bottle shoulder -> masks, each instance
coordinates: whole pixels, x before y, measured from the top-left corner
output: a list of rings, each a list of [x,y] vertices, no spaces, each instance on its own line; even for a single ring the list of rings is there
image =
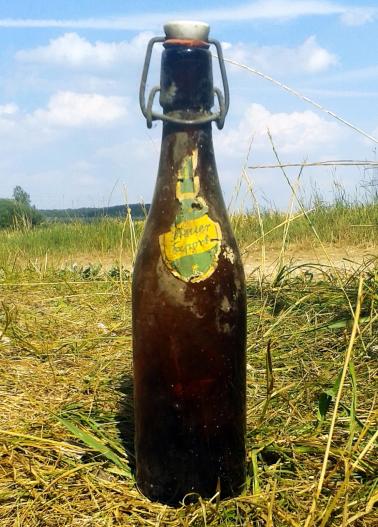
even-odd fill
[[[153,299],[152,303],[156,305],[163,299],[165,303],[167,297],[171,303],[183,305],[194,298],[202,299],[205,305],[217,305],[227,297],[229,302],[245,302],[245,275],[240,255],[236,245],[232,246],[223,241],[219,253],[212,261],[209,257],[201,269],[201,262],[196,255],[190,255],[186,262],[169,261],[164,253],[158,239],[147,239],[140,245],[133,272],[133,294],[148,299]],[[198,272],[192,271],[194,266]]]
[[[203,282],[211,277],[219,279],[227,276],[231,281],[236,274],[242,275],[242,267],[239,253],[229,220],[219,183],[211,141],[211,128],[204,130],[175,132],[167,135],[163,140],[159,171],[154,196],[140,244],[136,268],[137,274],[139,266],[151,274],[160,260],[171,275],[185,283],[195,284]]]

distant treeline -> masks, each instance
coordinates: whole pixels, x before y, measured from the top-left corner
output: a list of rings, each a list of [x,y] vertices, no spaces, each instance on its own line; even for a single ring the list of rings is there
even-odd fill
[[[127,210],[129,207],[132,219],[136,220],[145,218],[148,213],[151,204],[131,204],[129,205],[120,205],[100,208],[88,207],[76,208],[39,210],[39,211],[47,221],[52,221],[69,222],[77,220],[91,221],[98,218],[108,217],[115,218],[124,218],[127,214]]]

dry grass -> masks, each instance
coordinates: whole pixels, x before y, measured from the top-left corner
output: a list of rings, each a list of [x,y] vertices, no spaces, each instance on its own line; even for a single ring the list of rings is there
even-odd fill
[[[248,287],[248,428],[247,441],[249,474],[245,494],[234,499],[220,502],[216,498],[173,509],[147,500],[136,490],[133,473],[132,385],[130,297],[130,281],[126,272],[120,283],[118,271],[89,273],[80,269],[57,270],[33,267],[23,270],[4,267],[0,272],[0,393],[0,527],[79,526],[300,526],[305,525],[374,527],[378,522],[376,504],[378,497],[376,430],[378,413],[376,404],[378,340],[377,280],[378,270],[377,260],[371,260],[368,265],[346,275],[319,268],[315,279],[310,267],[295,276],[287,266],[268,281],[252,275]],[[363,279],[363,292],[358,301],[357,290],[361,275]],[[328,436],[332,419],[335,423],[332,438]],[[344,365],[345,384],[340,376]],[[345,361],[348,346],[351,358]],[[334,405],[339,392],[338,408]]]

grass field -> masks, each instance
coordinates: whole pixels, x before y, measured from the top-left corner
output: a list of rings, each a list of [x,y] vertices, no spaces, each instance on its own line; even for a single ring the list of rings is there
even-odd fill
[[[218,497],[173,509],[147,500],[136,489],[133,474],[133,452],[130,271],[121,267],[123,259],[130,263],[142,225],[104,220],[96,224],[50,225],[28,232],[2,232],[0,240],[0,527],[81,526],[289,526],[341,526],[372,527],[378,524],[377,400],[378,346],[378,312],[377,205],[345,206],[341,207],[320,207],[306,215],[301,211],[290,215],[265,212],[257,216],[237,215],[232,220],[244,255],[256,250],[268,260],[270,252],[278,252],[276,264],[267,278],[262,267],[251,273],[248,283],[248,419],[247,442],[249,475],[245,492],[237,498],[219,502]],[[347,246],[367,255],[345,270],[333,264],[332,251]],[[313,247],[323,252],[328,264],[314,263],[311,258],[299,267],[287,257],[287,250],[305,252]],[[83,254],[93,265],[72,265],[73,260]],[[97,265],[107,258],[108,265]]]
[[[367,250],[375,249],[378,236],[378,201],[364,203],[340,201],[330,205],[319,203],[288,213],[276,210],[260,211],[253,213],[235,213],[230,216],[237,239],[244,255],[260,253],[268,245],[270,249],[286,250],[290,247],[307,250],[313,247],[321,247],[321,243],[334,248],[350,246]],[[77,221],[70,223],[46,223],[35,229],[2,230],[0,238],[0,266],[24,267],[27,263],[47,266],[68,263],[84,259],[111,262],[118,261],[124,257],[128,263],[135,252],[136,245],[143,228],[143,222],[139,221],[134,222],[127,216],[124,221],[108,218],[104,218],[88,223]]]

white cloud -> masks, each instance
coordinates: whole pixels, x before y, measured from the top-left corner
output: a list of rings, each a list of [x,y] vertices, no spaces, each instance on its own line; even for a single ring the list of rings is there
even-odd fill
[[[157,169],[160,150],[160,139],[155,141],[151,135],[147,140],[145,137],[139,138],[129,137],[125,142],[113,144],[112,145],[99,148],[96,153],[96,157],[106,161],[110,160],[115,165],[121,168],[125,168],[127,165],[131,150],[134,159],[146,165],[148,157],[148,162],[152,167],[154,173]],[[149,152],[147,157],[145,153]]]
[[[378,98],[378,91],[368,90],[370,91],[346,89],[345,90],[341,89],[328,89],[310,88],[306,88],[306,94],[311,94],[329,97],[338,98],[356,98],[360,99],[367,98]]]
[[[73,29],[88,29],[111,30],[142,30],[148,28],[156,28],[159,23],[157,20],[151,21],[155,15],[161,22],[161,15],[155,14],[150,15],[146,15],[123,17],[95,18],[75,19],[40,19],[6,18],[0,19],[0,27],[9,28],[50,28]]]
[[[19,111],[18,106],[14,103],[8,103],[4,105],[0,105],[0,117],[5,116],[9,116],[13,115]]]
[[[357,7],[348,9],[341,15],[341,19],[344,24],[350,26],[360,26],[372,22],[377,19],[378,15],[378,8],[361,7],[363,8]]]
[[[19,110],[18,106],[14,103],[8,103],[0,106],[0,135],[2,146],[4,146],[4,144],[12,135],[17,128],[17,123]]]
[[[126,101],[123,97],[108,96],[92,93],[78,93],[67,91],[61,91],[51,96],[46,109],[38,109],[32,114],[31,118],[42,124],[65,127],[100,126],[105,126],[125,117],[127,113]]]
[[[51,40],[48,45],[37,47],[33,49],[21,50],[16,53],[16,59],[22,62],[26,62],[46,64],[77,68],[89,67],[104,68],[106,69],[122,62],[130,62],[141,61],[144,55],[147,43],[153,34],[146,32],[140,33],[129,42],[125,41],[119,42],[104,42],[98,41],[93,44],[91,42],[75,33],[70,32]]]
[[[378,126],[373,130],[371,135],[374,137],[378,138]],[[367,143],[370,144],[372,143]]]
[[[294,154],[299,161],[309,155],[320,154],[326,154],[325,148],[331,147],[335,148],[336,144],[342,137],[344,132],[338,124],[326,120],[312,111],[286,113],[286,112],[273,113],[261,104],[251,104],[246,110],[245,114],[238,126],[229,132],[225,131],[217,137],[218,147],[221,151],[240,158],[247,153],[249,145],[252,139],[252,151],[271,151],[270,143],[267,132],[269,130],[273,138],[278,153],[292,156]]]
[[[95,93],[81,93],[69,91],[61,91],[52,95],[45,106],[30,112],[26,112],[18,108],[14,102],[0,106],[0,155],[10,156],[9,159],[13,159],[14,164],[25,162],[25,152],[33,156],[38,163],[37,149],[51,143],[58,144],[65,140],[72,145],[77,144],[78,134],[81,142],[86,145],[85,138],[86,134],[81,134],[81,129],[90,130],[97,134],[98,139],[104,141],[103,128],[113,132],[127,120],[130,119],[128,99],[123,97],[107,96]],[[71,149],[66,143],[63,148]],[[17,152],[23,152],[21,157]]]
[[[330,52],[318,44],[315,36],[309,36],[303,43],[296,47],[270,46],[256,47],[258,46],[250,46],[240,43],[233,45],[227,42],[225,46],[225,55],[237,61],[252,66],[265,72],[272,72],[282,74],[304,73],[311,74],[319,73],[327,70],[338,62],[336,55]]]
[[[339,14],[344,11],[342,6],[333,2],[318,0],[261,0],[259,1],[246,3],[228,8],[209,10],[202,11],[201,15],[217,21],[241,21],[277,19],[291,19],[303,16],[316,15],[322,16]]]
[[[358,88],[360,88],[367,85],[367,82],[375,81],[378,77],[378,66],[376,65],[354,69],[344,70],[338,73],[328,75],[324,80],[318,79],[318,83],[326,83],[328,87],[332,82],[340,82],[344,86],[349,85],[354,82],[358,82]]]
[[[131,30],[154,30],[161,29],[162,24],[168,20],[177,19],[202,19],[211,22],[249,22],[255,20],[283,20],[292,19],[304,16],[329,16],[340,15],[343,22],[348,24],[357,22],[362,23],[370,21],[377,13],[377,9],[367,6],[347,6],[340,3],[323,0],[260,0],[252,2],[246,2],[230,7],[198,10],[194,11],[190,9],[157,13],[151,12],[127,16],[102,18],[72,19],[14,19],[10,18],[0,19],[0,27],[15,28],[51,28],[84,29]]]

